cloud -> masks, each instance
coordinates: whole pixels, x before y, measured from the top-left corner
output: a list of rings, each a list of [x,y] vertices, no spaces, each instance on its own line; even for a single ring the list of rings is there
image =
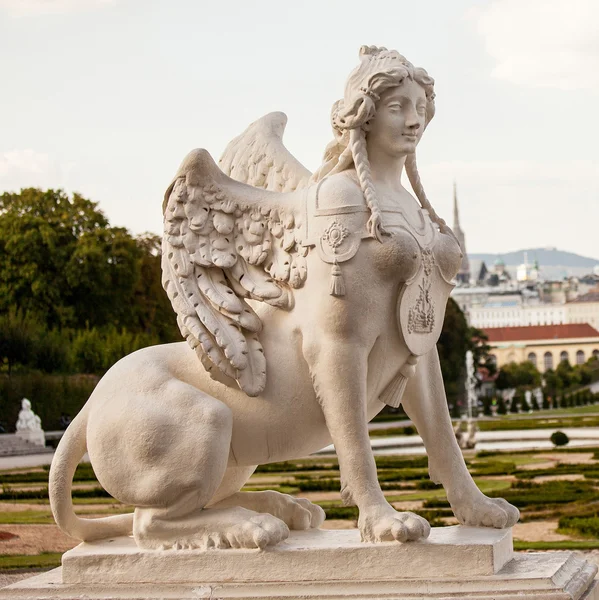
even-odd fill
[[[548,87],[566,90],[599,89],[599,3],[595,0],[495,0],[486,6],[472,9],[466,16],[474,23],[475,29],[483,38],[486,51],[496,61],[491,76],[515,84],[533,87]]]
[[[36,152],[30,149],[16,150],[0,153],[0,191],[17,191],[22,188],[29,187],[52,188],[65,188],[67,177],[74,167],[73,163],[64,164],[43,153]]]
[[[6,10],[13,16],[23,17],[24,16],[34,16],[54,14],[64,14],[102,6],[114,3],[116,0],[0,0],[0,7]]]

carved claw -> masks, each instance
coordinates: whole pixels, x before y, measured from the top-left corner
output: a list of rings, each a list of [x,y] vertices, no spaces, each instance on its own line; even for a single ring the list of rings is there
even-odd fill
[[[369,542],[375,542],[394,541],[405,542],[414,541],[427,538],[430,534],[431,529],[429,523],[423,518],[411,512],[398,512],[390,507],[382,511],[378,510],[365,514],[361,511],[360,517],[358,523],[361,534],[362,541]]]

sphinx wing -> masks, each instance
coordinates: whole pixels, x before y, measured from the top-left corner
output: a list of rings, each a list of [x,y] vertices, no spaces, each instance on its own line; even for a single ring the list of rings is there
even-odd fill
[[[264,390],[266,379],[266,361],[258,336],[263,323],[245,299],[259,300],[282,308],[291,308],[292,288],[300,287],[306,278],[305,259],[306,249],[301,245],[300,229],[296,224],[301,204],[292,200],[296,195],[269,192],[237,182],[223,174],[205,150],[195,150],[187,156],[165,195],[164,206],[164,230],[162,259],[163,285],[175,310],[180,330],[208,370],[214,375],[214,368],[237,381],[242,390],[252,397]]]
[[[272,112],[254,122],[240,135],[229,143],[218,164],[225,174],[238,181],[257,187],[272,191],[289,192],[306,186],[311,176],[310,171],[303,166],[287,149],[284,145],[282,139],[288,117],[283,112]]]

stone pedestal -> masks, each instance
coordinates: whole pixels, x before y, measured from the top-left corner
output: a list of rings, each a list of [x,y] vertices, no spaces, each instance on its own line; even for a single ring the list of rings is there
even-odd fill
[[[43,430],[23,430],[21,431],[17,431],[15,435],[20,438],[34,445],[45,447],[45,435]]]
[[[138,549],[130,537],[82,545],[64,554],[62,567],[0,590],[0,598],[74,599],[78,598],[101,599],[218,599],[243,598],[248,600],[287,599],[340,600],[346,598],[357,600],[433,600],[465,599],[488,600],[599,600],[599,590],[593,580],[598,568],[570,552],[536,553],[513,555],[511,531],[456,527],[434,528],[429,541],[414,543],[361,544],[357,530],[294,532],[287,542],[269,550],[147,551]]]

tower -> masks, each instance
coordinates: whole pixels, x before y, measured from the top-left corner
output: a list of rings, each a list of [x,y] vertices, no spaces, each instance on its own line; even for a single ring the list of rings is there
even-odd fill
[[[453,230],[454,234],[459,242],[463,255],[461,266],[456,278],[457,282],[462,285],[470,283],[470,267],[466,249],[465,236],[460,226],[459,219],[459,215],[457,195],[457,186],[454,180],[453,189],[454,211]]]

